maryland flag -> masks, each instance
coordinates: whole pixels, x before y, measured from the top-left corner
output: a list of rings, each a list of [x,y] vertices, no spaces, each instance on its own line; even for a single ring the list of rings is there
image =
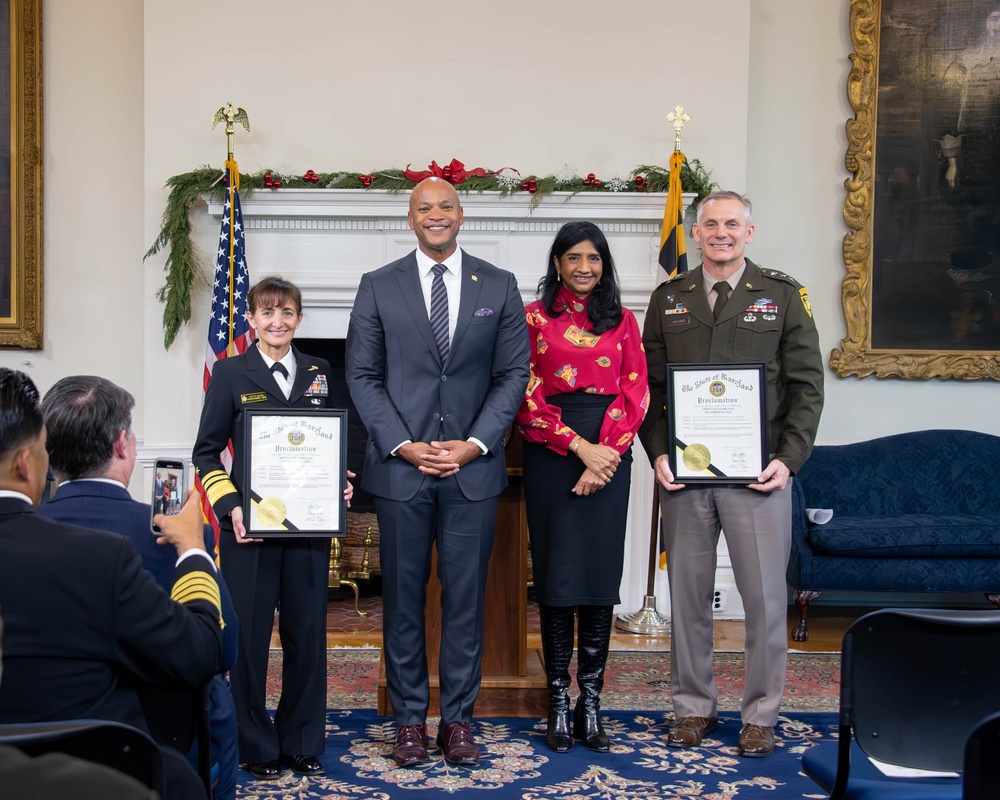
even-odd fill
[[[684,230],[684,213],[680,172],[686,156],[676,149],[670,157],[669,187],[661,233],[660,251],[658,261],[669,277],[688,271]]]

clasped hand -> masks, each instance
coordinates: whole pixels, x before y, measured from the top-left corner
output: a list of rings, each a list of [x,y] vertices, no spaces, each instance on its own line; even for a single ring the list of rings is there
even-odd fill
[[[575,452],[586,468],[572,490],[574,494],[585,496],[597,491],[607,485],[612,478],[621,459],[620,454],[612,448],[605,445],[591,443],[581,438]]]
[[[472,442],[460,440],[451,440],[443,442],[433,441],[429,443],[419,442],[410,442],[397,449],[397,455],[402,457],[415,466],[424,474],[441,479],[456,474],[460,468],[482,454],[480,447]]]

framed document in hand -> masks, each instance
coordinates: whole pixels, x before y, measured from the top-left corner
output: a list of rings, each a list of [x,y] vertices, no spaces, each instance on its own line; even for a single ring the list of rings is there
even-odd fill
[[[737,363],[733,364],[668,364],[666,399],[670,448],[669,464],[677,483],[755,483],[769,460],[766,397],[766,368],[763,364]]]
[[[346,534],[346,502],[342,494],[346,487],[347,411],[334,409],[248,410],[245,431],[246,485],[243,497],[243,512],[247,535],[253,538],[320,537],[342,536]]]

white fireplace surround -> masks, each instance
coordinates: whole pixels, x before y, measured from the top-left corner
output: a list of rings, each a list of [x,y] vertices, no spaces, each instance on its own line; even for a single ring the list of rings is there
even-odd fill
[[[255,279],[274,272],[295,283],[302,289],[306,317],[298,335],[313,338],[344,338],[349,314],[361,274],[405,255],[415,248],[415,238],[407,223],[408,192],[282,189],[257,191],[241,203],[251,272]],[[498,191],[460,195],[465,217],[458,242],[467,252],[515,273],[524,301],[534,300],[537,284],[545,269],[548,250],[559,226],[570,220],[589,220],[600,226],[608,239],[616,264],[624,304],[640,316],[646,309],[650,293],[664,276],[657,263],[665,194],[589,192],[559,193],[543,197],[535,209],[530,207],[533,196],[524,191],[502,198]],[[209,215],[221,219],[223,203],[208,202]]]
[[[408,192],[319,189],[260,190],[241,200],[249,266],[254,280],[276,273],[302,288],[305,317],[297,336],[304,338],[345,338],[351,309],[361,275],[405,255],[415,248],[416,239],[407,224]],[[555,232],[567,221],[586,220],[596,223],[606,235],[615,261],[623,303],[636,314],[641,327],[651,291],[665,278],[657,260],[666,195],[658,193],[563,192],[543,197],[534,209],[530,204],[534,198],[524,191],[502,198],[498,192],[459,194],[465,215],[458,243],[469,253],[515,273],[525,303],[533,300]],[[638,610],[646,593],[653,489],[652,470],[640,446],[633,449],[634,457],[624,571],[618,613]],[[743,617],[743,611],[724,544],[720,550],[716,586],[720,600],[717,617]],[[666,572],[657,571],[655,590],[658,611],[669,615]],[[223,210],[223,203],[212,200],[207,205],[216,232]],[[685,206],[690,206],[695,196],[684,195]]]

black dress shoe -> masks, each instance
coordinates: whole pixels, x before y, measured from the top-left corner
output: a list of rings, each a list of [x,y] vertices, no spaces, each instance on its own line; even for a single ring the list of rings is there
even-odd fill
[[[277,780],[289,774],[290,768],[283,766],[278,760],[259,763],[247,763],[241,766],[248,770],[252,777],[257,780]]]
[[[313,776],[323,774],[326,770],[316,756],[308,755],[302,755],[288,756],[282,755],[280,759],[281,763],[289,768],[296,774],[303,776]]]

